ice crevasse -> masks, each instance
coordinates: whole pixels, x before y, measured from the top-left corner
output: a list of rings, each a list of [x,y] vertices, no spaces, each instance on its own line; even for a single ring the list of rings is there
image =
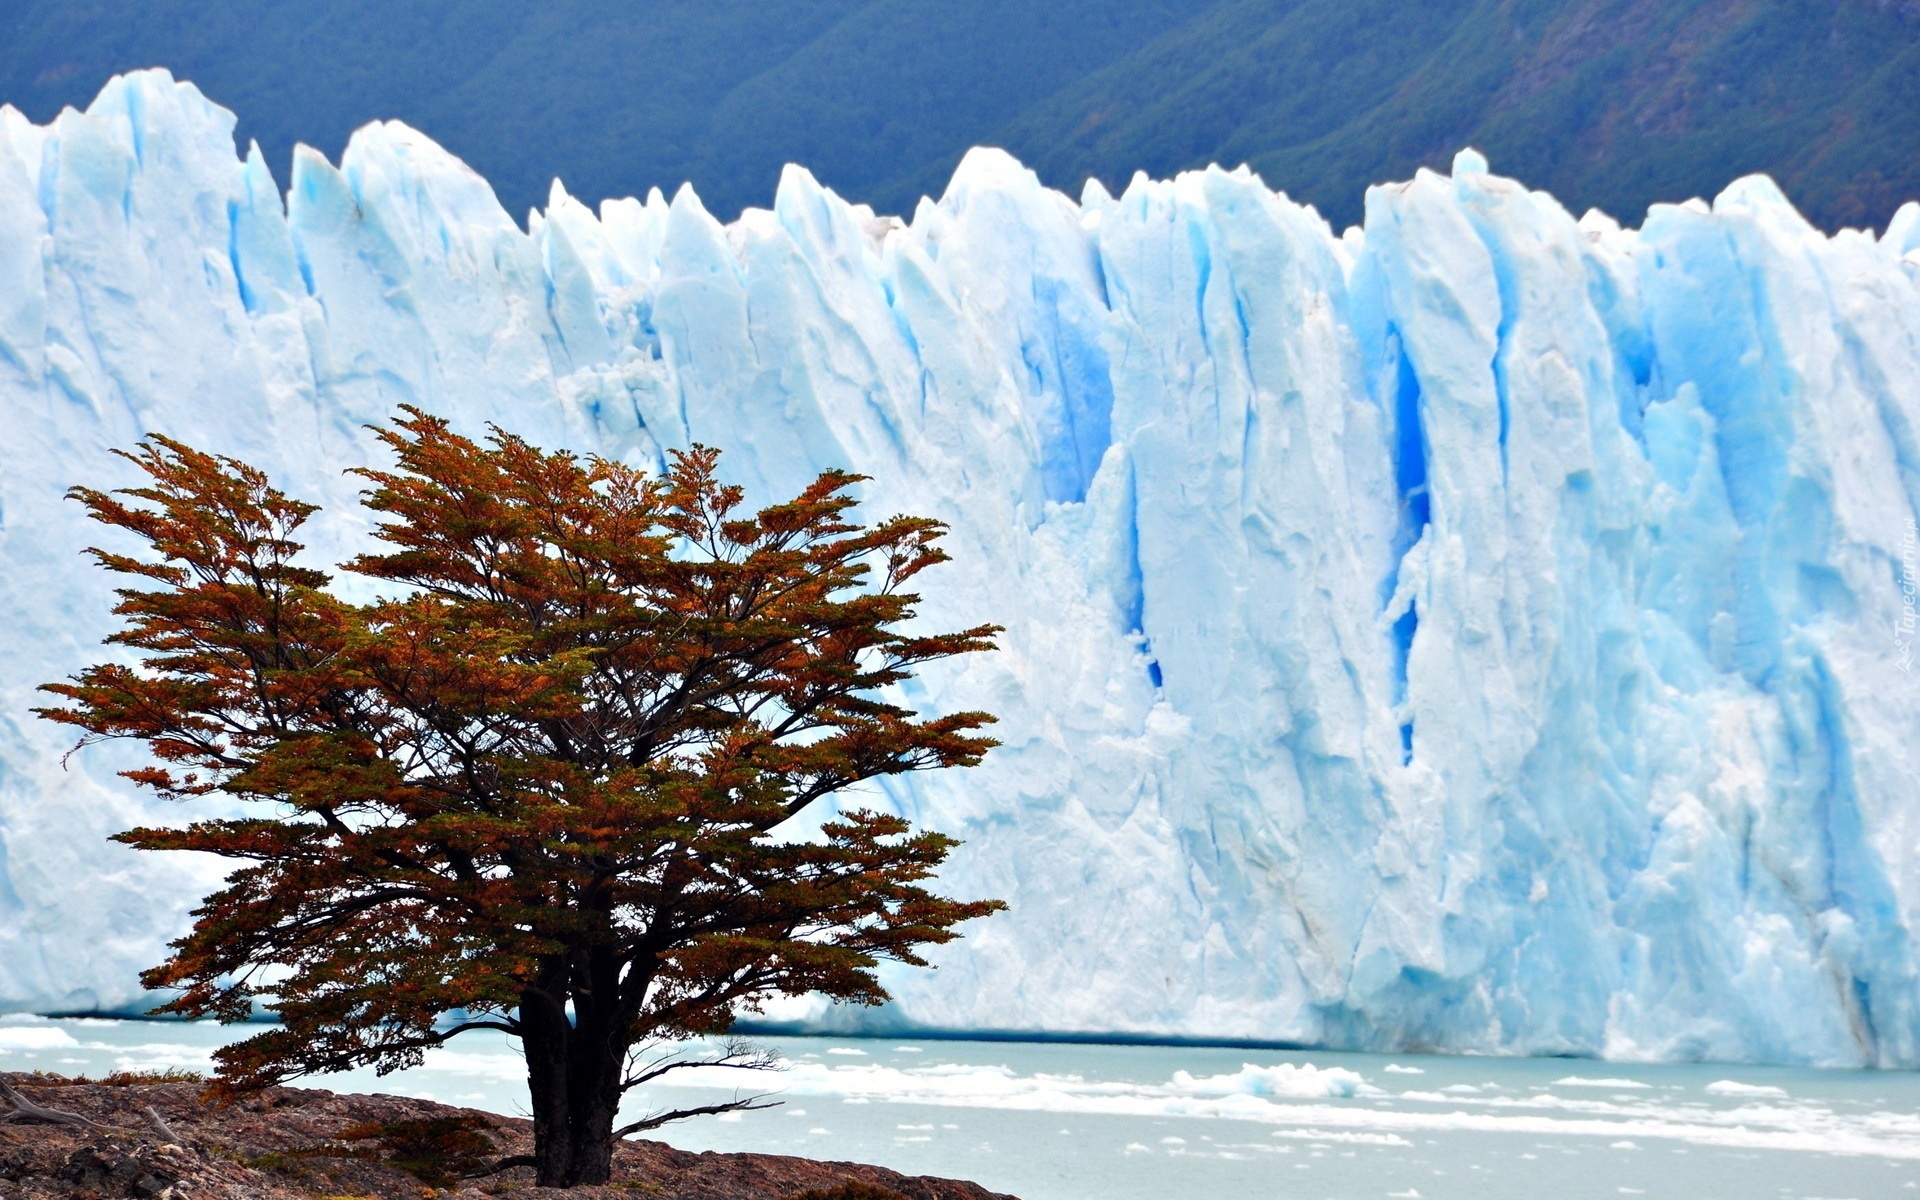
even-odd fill
[[[255,461],[328,510],[309,539],[324,557],[365,537],[343,470],[374,453],[363,428],[403,403],[644,464],[694,440],[714,444],[754,499],[781,497],[829,465],[864,471],[866,512],[919,511],[951,522],[954,562],[928,577],[928,624],[1004,623],[1003,650],[930,672],[902,693],[914,706],[994,710],[1004,746],[976,771],[917,776],[864,797],[963,838],[944,884],[1012,904],[937,955],[939,971],[890,971],[894,1003],[878,1013],[802,1012],[822,1025],[1246,1039],[1343,1047],[1920,1066],[1920,688],[1911,651],[1920,483],[1920,205],[1907,205],[1883,234],[1815,231],[1765,177],[1739,179],[1713,202],[1654,207],[1635,231],[1490,173],[1479,155],[1368,192],[1365,225],[1341,234],[1246,171],[1210,170],[1065,198],[1000,151],[970,153],[944,194],[901,222],[847,202],[791,167],[771,208],[719,223],[690,190],[586,208],[559,188],[523,230],[478,176],[422,135],[392,122],[361,129],[336,165],[302,148],[283,192],[259,153],[235,156],[233,116],[161,71],[125,76],[44,127],[0,109],[0,1008],[123,1009],[216,868],[103,842],[135,821],[182,817],[115,778],[132,754],[103,748],[61,765],[67,737],[28,715],[36,686],[89,662],[109,626],[110,583],[77,553],[96,538],[64,489],[132,478],[107,452],[154,430]]]

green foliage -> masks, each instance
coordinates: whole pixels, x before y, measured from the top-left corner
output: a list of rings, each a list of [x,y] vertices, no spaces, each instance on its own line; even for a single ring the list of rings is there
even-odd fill
[[[457,1188],[461,1180],[483,1174],[493,1165],[498,1151],[489,1135],[496,1127],[478,1114],[357,1123],[319,1144],[246,1156],[216,1147],[215,1152],[254,1170],[274,1172],[302,1180],[314,1176],[311,1160],[349,1157],[375,1162],[407,1172],[433,1188]]]
[[[102,1085],[112,1087],[122,1087],[161,1084],[191,1083],[206,1083],[206,1076],[201,1072],[178,1067],[142,1071],[114,1071],[98,1081]]]
[[[401,118],[434,136],[491,180],[511,212],[544,202],[553,175],[588,201],[692,182],[717,215],[769,202],[782,164],[798,160],[843,194],[900,213],[939,190],[968,145],[1003,144],[1069,192],[1092,176],[1117,189],[1139,168],[1158,175],[1211,162],[1252,164],[1270,183],[1317,205],[1339,225],[1359,220],[1365,186],[1445,164],[1466,143],[1487,151],[1496,169],[1552,190],[1576,211],[1595,204],[1632,223],[1651,202],[1712,193],[1744,172],[1769,171],[1820,225],[1880,224],[1920,186],[1920,5],[1910,0],[1293,0],[1055,0],[975,0],[961,5],[895,0],[714,0],[698,5],[649,0],[560,0],[532,7],[493,0],[340,1],[316,7],[243,0],[20,0],[0,16],[0,96],[44,121],[62,104],[84,104],[113,72],[161,63],[233,109],[283,177],[294,140],[337,154],[351,129],[373,118]]]
[[[341,1141],[372,1141],[378,1149],[373,1156],[385,1164],[405,1171],[434,1188],[456,1187],[459,1180],[486,1170],[497,1150],[487,1134],[494,1126],[479,1116],[453,1116],[445,1117],[366,1123],[352,1127],[335,1136]]]
[[[36,1087],[96,1086],[119,1087],[184,1083],[206,1083],[206,1076],[201,1072],[179,1068],[165,1068],[156,1070],[115,1071],[99,1079],[94,1079],[84,1075],[70,1077],[34,1071],[26,1077],[26,1081]]]
[[[303,140],[336,157],[352,129],[373,119],[398,118],[427,132],[489,179],[511,213],[545,202],[554,175],[589,201],[693,181],[706,205],[729,218],[745,205],[769,203],[783,164],[800,160],[847,195],[894,208],[915,200],[889,185],[909,167],[942,177],[966,146],[988,140],[1022,109],[1179,23],[1189,10],[1177,0],[972,0],[959,6],[904,0],[706,0],[699,4],[638,0],[558,0],[535,6],[496,0],[419,0],[404,4],[341,0],[315,6],[235,0],[19,0],[0,9],[0,98],[45,121],[63,104],[84,105],[115,72],[162,64],[240,115],[240,138],[256,138],[284,184],[293,143]]]
[[[1410,6],[1379,0],[1231,0],[1025,113],[1011,128],[1006,143],[1052,180],[1094,175],[1116,188],[1134,168],[1160,174],[1210,161],[1251,164],[1270,184],[1317,205],[1338,225],[1360,221],[1366,185],[1410,176],[1420,166],[1444,169],[1462,145],[1482,148],[1497,170],[1553,192],[1575,212],[1594,205],[1636,224],[1648,204],[1713,194],[1742,173],[1770,172],[1814,220],[1826,227],[1881,223],[1920,189],[1920,6],[1854,0],[1816,4],[1799,0],[1441,0]]]
[[[812,1189],[794,1196],[789,1200],[906,1200],[901,1194],[893,1190],[877,1185],[860,1181],[849,1181],[831,1188]]]

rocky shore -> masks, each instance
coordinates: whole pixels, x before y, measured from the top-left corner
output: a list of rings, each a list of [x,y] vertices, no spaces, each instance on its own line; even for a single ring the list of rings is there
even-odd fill
[[[969,1182],[904,1175],[875,1166],[760,1154],[688,1153],[655,1141],[626,1140],[617,1151],[612,1184],[560,1191],[535,1187],[527,1167],[464,1179],[497,1159],[531,1151],[532,1125],[526,1120],[389,1095],[343,1095],[317,1089],[275,1088],[236,1105],[217,1107],[200,1098],[201,1085],[188,1078],[136,1075],[93,1081],[0,1072],[0,1200],[90,1200],[125,1197],[147,1200],[479,1200],[483,1197],[650,1200],[1016,1200]]]

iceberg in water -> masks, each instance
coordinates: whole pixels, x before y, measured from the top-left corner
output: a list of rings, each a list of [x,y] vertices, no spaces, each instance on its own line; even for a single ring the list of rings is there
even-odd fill
[[[828,465],[868,472],[868,512],[917,511],[952,523],[955,561],[928,580],[930,623],[1005,623],[1002,652],[933,672],[904,691],[909,704],[997,711],[1004,746],[978,771],[914,778],[864,797],[964,838],[946,886],[1012,903],[938,956],[939,972],[895,971],[889,1010],[809,1018],[890,1027],[1251,1039],[1363,1048],[1920,1066],[1920,691],[1912,655],[1920,477],[1920,206],[1907,205],[1884,235],[1816,232],[1765,178],[1740,179],[1714,202],[1655,207],[1636,232],[1491,174],[1477,155],[1368,193],[1365,226],[1341,234],[1246,171],[1206,170],[1068,200],[999,151],[977,150],[909,222],[875,216],[789,168],[772,209],[719,223],[690,190],[586,208],[559,188],[523,231],[469,168],[401,124],[361,129],[337,165],[301,149],[284,195],[258,152],[235,158],[232,116],[161,71],[127,76],[43,128],[0,109],[0,893],[0,1006],[43,1011],[125,1007],[217,866],[103,843],[134,821],[180,818],[114,778],[133,753],[105,747],[62,765],[65,735],[27,716],[35,687],[98,655],[112,597],[78,550],[95,538],[64,489],[131,480],[108,450],[156,430],[254,461],[329,510],[311,542],[335,556],[365,535],[344,470],[372,453],[363,428],[404,403],[645,464],[695,440],[716,444],[755,498],[783,495]]]

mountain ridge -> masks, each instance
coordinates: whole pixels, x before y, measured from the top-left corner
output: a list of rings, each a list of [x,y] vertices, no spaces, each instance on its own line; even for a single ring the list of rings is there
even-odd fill
[[[1316,206],[1338,226],[1359,221],[1365,185],[1445,166],[1461,145],[1480,146],[1499,169],[1552,192],[1576,211],[1596,206],[1633,225],[1649,204],[1710,194],[1731,177],[1765,171],[1819,227],[1879,226],[1920,190],[1920,3],[1915,0],[1444,0],[1408,7],[1377,0],[1065,0],[1042,8],[999,0],[952,8],[892,0],[727,0],[700,6],[567,0],[527,10],[496,0],[426,0],[398,7],[344,0],[316,13],[248,0],[24,2],[0,22],[0,97],[43,123],[63,105],[83,106],[111,75],[163,64],[244,116],[241,138],[258,138],[281,181],[296,140],[336,157],[351,130],[375,119],[400,118],[475,165],[512,213],[543,204],[554,176],[588,203],[691,183],[718,216],[769,204],[783,164],[799,161],[835,191],[903,215],[942,186],[968,146],[1001,145],[1070,195],[1094,177],[1116,193],[1137,170],[1158,178],[1211,163],[1251,165],[1269,185]]]

